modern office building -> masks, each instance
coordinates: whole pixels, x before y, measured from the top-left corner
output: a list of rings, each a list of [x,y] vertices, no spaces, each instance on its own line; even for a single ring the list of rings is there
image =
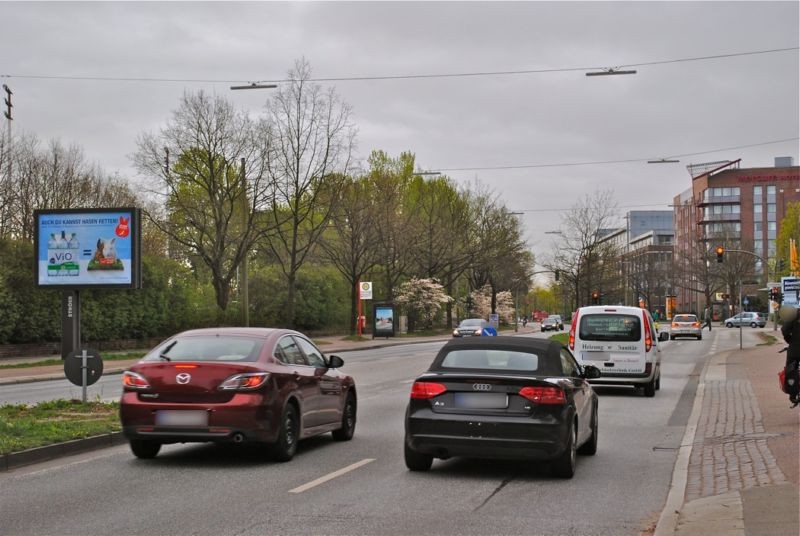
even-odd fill
[[[609,244],[619,253],[616,270],[618,274],[619,295],[609,293],[609,298],[627,305],[638,305],[664,314],[666,297],[670,287],[672,260],[673,226],[673,211],[630,211],[625,216],[626,226],[604,234],[602,242]]]
[[[676,264],[676,290],[678,310],[702,312],[706,304],[705,296],[697,290],[697,267],[710,258],[708,252],[717,244],[724,243],[730,248],[751,251],[766,262],[755,265],[762,275],[775,260],[776,250],[775,241],[789,204],[800,201],[800,167],[795,166],[792,157],[775,158],[775,167],[761,168],[741,168],[741,160],[715,162],[686,166],[691,176],[691,187],[674,198],[674,253]],[[714,296],[715,312],[719,315],[729,312],[719,310],[724,300],[721,291]],[[757,291],[758,285],[752,285],[742,293],[750,296]]]

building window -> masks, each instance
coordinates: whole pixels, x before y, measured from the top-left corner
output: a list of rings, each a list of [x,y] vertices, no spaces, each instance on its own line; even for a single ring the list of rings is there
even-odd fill
[[[754,213],[755,215],[759,215],[759,218],[763,210],[763,205],[759,204],[755,204],[757,205],[754,205]]]
[[[767,202],[770,203],[775,203],[776,195],[776,186],[772,185],[773,186],[767,186]]]
[[[763,232],[763,223],[761,222],[754,222],[754,236],[759,237],[761,237]]]
[[[763,252],[763,241],[759,239],[755,240],[754,241],[754,252],[760,256]]]
[[[773,258],[776,254],[776,247],[775,240],[770,240],[768,243],[768,256]]]

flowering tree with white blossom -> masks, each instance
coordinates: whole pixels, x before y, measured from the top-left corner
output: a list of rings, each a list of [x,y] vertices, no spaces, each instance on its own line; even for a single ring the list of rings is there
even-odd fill
[[[409,323],[409,331],[413,331],[418,328],[423,329],[430,329],[437,315],[443,306],[453,301],[453,298],[446,294],[442,285],[434,279],[421,279],[414,278],[398,286],[395,290],[394,302],[404,308],[408,315]]]

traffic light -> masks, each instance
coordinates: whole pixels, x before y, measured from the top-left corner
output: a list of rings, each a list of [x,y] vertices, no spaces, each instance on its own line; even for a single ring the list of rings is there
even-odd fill
[[[558,282],[560,277],[560,272],[559,270],[555,270],[554,273],[555,282]]]
[[[600,293],[599,292],[595,290],[596,291],[592,291],[591,296],[593,304],[599,304]]]
[[[718,246],[715,248],[715,252],[717,257],[717,261],[718,263],[722,263],[725,250],[723,246]]]
[[[778,262],[778,270],[779,272],[783,272],[785,268],[785,263],[784,259],[779,259]]]

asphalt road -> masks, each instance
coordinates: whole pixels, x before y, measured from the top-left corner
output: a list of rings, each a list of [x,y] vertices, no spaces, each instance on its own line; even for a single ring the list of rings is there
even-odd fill
[[[623,388],[600,388],[600,445],[595,457],[579,457],[576,476],[567,482],[550,476],[542,464],[455,459],[435,462],[430,473],[407,472],[402,455],[404,411],[412,378],[426,368],[441,342],[342,354],[346,370],[356,378],[360,402],[356,434],[352,442],[336,443],[328,436],[304,441],[293,461],[284,464],[271,462],[256,448],[217,447],[212,445],[169,445],[153,460],[138,460],[123,446],[0,473],[0,507],[3,535],[66,535],[189,534],[208,535],[317,534],[481,534],[635,535],[655,523],[667,497],[676,454],[690,410],[699,371],[712,352],[738,347],[738,330],[715,329],[701,341],[671,341],[663,344],[662,388],[653,399]],[[745,345],[756,344],[754,331],[745,332]]]

